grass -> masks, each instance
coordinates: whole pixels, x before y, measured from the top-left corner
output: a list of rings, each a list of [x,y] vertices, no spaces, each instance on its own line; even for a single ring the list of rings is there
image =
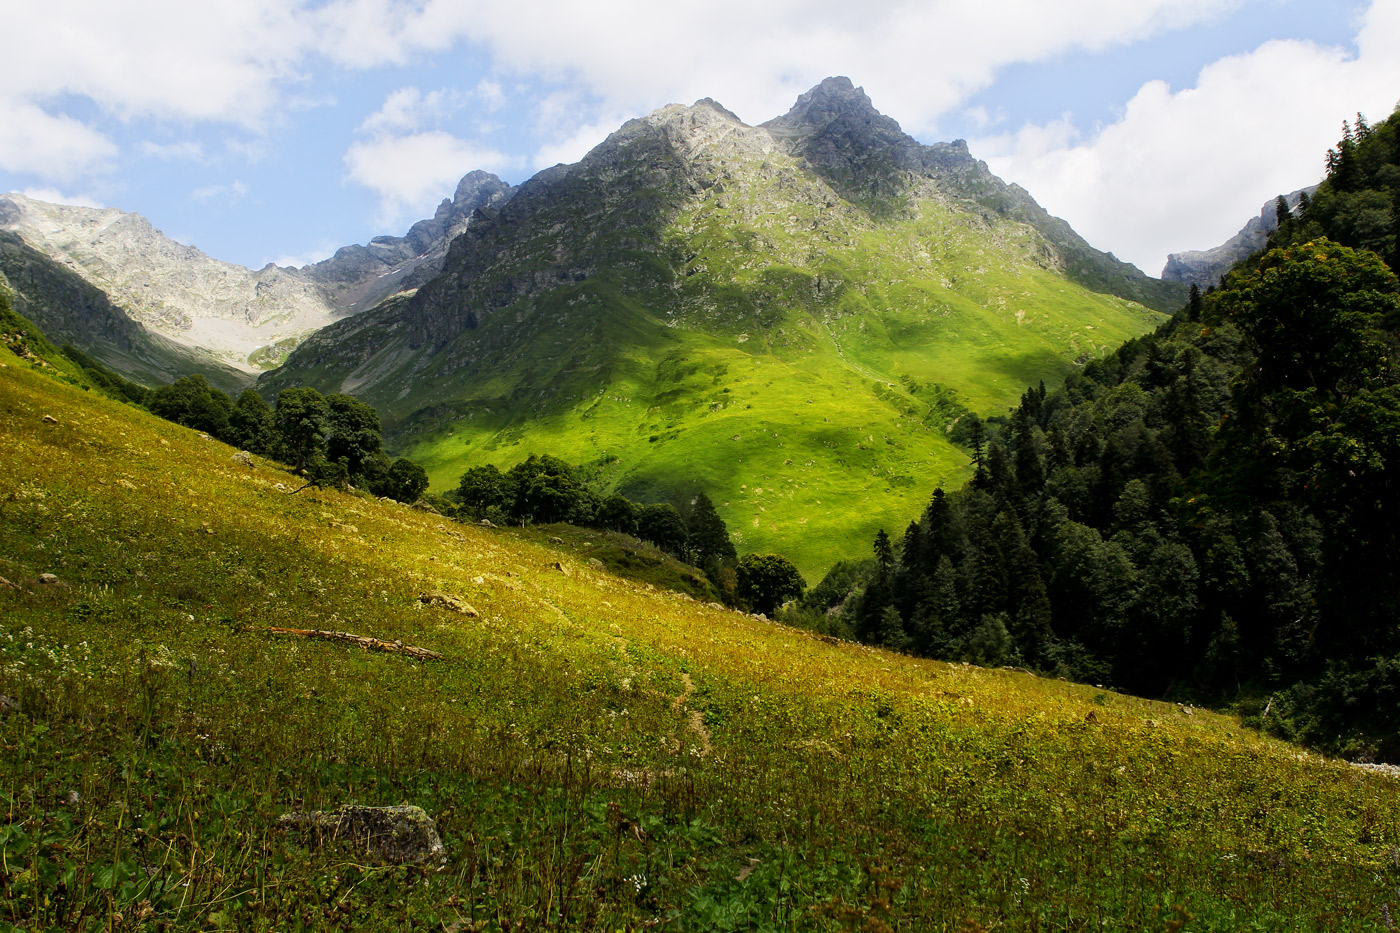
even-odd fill
[[[0,926],[23,930],[327,929],[568,930],[1380,930],[1397,904],[1400,788],[1393,781],[1244,731],[1228,718],[1017,673],[911,659],[760,622],[645,583],[617,579],[560,547],[338,492],[303,490],[267,463],[249,471],[221,444],[67,385],[10,358],[0,370],[0,577],[0,675],[0,692],[10,698],[0,725]],[[374,865],[352,849],[316,848],[277,827],[279,814],[351,804],[419,804],[436,820],[449,854],[444,871]],[[436,662],[269,634],[270,626],[343,630],[441,651]],[[479,611],[475,617],[422,605],[420,592],[452,592]]]

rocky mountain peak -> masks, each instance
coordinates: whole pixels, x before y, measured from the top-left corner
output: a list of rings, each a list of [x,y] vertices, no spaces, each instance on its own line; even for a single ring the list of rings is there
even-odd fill
[[[450,241],[465,230],[477,210],[498,207],[513,196],[515,189],[492,173],[476,170],[469,173],[459,181],[452,199],[444,199],[437,207],[432,218],[420,220],[411,227],[405,236],[377,236],[367,244],[342,247],[329,259],[303,267],[300,274],[327,287],[339,308],[354,312],[370,307],[397,291],[410,289],[420,285],[439,273]]]
[[[1276,207],[1277,198],[1273,198],[1264,204],[1258,215],[1250,219],[1238,233],[1224,243],[1207,250],[1193,250],[1169,254],[1161,276],[1163,280],[1191,284],[1204,288],[1217,284],[1225,273],[1238,261],[1266,246],[1269,236],[1278,226]],[[1313,185],[1289,193],[1285,198],[1290,210],[1297,210],[1304,192],[1310,196],[1317,186]]]
[[[925,171],[925,147],[903,132],[897,121],[877,111],[863,89],[855,86],[847,77],[830,77],[799,97],[787,114],[762,124],[791,154],[805,160],[842,195],[857,202],[881,201],[896,197],[907,185],[907,176]]]
[[[847,76],[835,76],[827,78],[800,96],[787,113],[762,125],[771,129],[797,129],[820,130],[839,120],[851,120],[867,122],[886,121],[899,131],[898,123],[878,112],[863,88],[855,86]]]

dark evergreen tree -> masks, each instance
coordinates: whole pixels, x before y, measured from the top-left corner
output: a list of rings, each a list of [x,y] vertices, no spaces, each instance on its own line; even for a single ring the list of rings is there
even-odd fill
[[[388,489],[384,494],[401,502],[412,504],[418,500],[427,489],[429,482],[426,472],[422,466],[407,458],[400,457],[394,460],[388,470]]]
[[[171,421],[211,435],[222,440],[229,438],[229,419],[234,406],[227,395],[216,387],[210,386],[203,375],[181,377],[175,383],[155,389],[149,397],[148,407],[154,414]]]
[[[506,474],[511,488],[511,516],[515,521],[544,524],[566,522],[583,525],[592,521],[596,497],[592,496],[576,470],[561,459],[548,454],[542,455],[531,454],[526,460],[517,464]]]
[[[275,419],[281,447],[290,463],[298,473],[304,472],[313,459],[321,455],[330,420],[329,410],[325,399],[316,389],[306,387],[284,389],[279,395],[275,411]]]
[[[732,566],[737,560],[737,553],[730,537],[727,526],[717,512],[710,498],[702,491],[697,494],[687,522],[688,544],[693,564],[703,570],[714,580],[723,566]]]
[[[328,414],[325,441],[325,456],[331,461],[344,463],[353,482],[365,472],[366,464],[382,450],[381,426],[378,415],[373,407],[347,394],[333,394],[324,398]]]
[[[638,536],[649,541],[673,556],[681,559],[685,555],[688,536],[687,528],[677,509],[669,503],[643,505],[639,508],[637,519]]]
[[[1188,312],[1188,320],[1194,322],[1200,320],[1203,307],[1203,303],[1201,293],[1197,284],[1193,282],[1190,286],[1187,310]]]
[[[277,440],[277,430],[273,410],[254,389],[247,389],[238,397],[228,418],[229,443],[262,456],[273,456]]]
[[[606,498],[598,509],[595,518],[600,527],[634,536],[638,531],[638,510],[635,504],[623,496],[615,494]]]
[[[512,482],[493,464],[486,464],[468,469],[461,478],[457,492],[459,502],[469,518],[477,520],[506,521],[514,509],[514,492]]]

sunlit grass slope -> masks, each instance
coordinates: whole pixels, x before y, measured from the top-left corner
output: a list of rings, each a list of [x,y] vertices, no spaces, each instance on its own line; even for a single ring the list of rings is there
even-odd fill
[[[1227,718],[1020,674],[921,661],[828,641],[608,576],[562,552],[403,507],[307,488],[265,464],[249,470],[222,444],[49,379],[13,357],[0,368],[0,577],[0,808],[0,924],[26,930],[314,929],[401,930],[1295,930],[1382,929],[1397,908],[1400,789],[1394,781],[1242,732]],[[449,855],[444,871],[378,866],[351,850],[315,847],[276,828],[279,814],[351,803],[420,805],[436,819]],[[270,634],[268,627],[341,630],[442,652],[438,662]],[[476,616],[422,605],[419,594],[443,590],[472,604]]]

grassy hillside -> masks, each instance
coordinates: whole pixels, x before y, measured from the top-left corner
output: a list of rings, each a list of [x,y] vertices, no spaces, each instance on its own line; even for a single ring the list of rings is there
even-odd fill
[[[15,356],[0,367],[0,577],[0,925],[26,930],[316,929],[581,930],[1296,930],[1381,929],[1399,907],[1400,784],[1242,731],[1221,716],[1016,673],[920,661],[814,637],[609,576],[556,550],[388,503],[305,489],[264,463],[249,469],[225,445],[50,379]],[[448,852],[443,871],[388,866],[278,828],[279,814],[350,804],[418,804],[436,819]],[[341,630],[440,651],[437,662],[274,634],[270,627]],[[466,600],[475,612],[457,614],[419,601],[430,590]]]

